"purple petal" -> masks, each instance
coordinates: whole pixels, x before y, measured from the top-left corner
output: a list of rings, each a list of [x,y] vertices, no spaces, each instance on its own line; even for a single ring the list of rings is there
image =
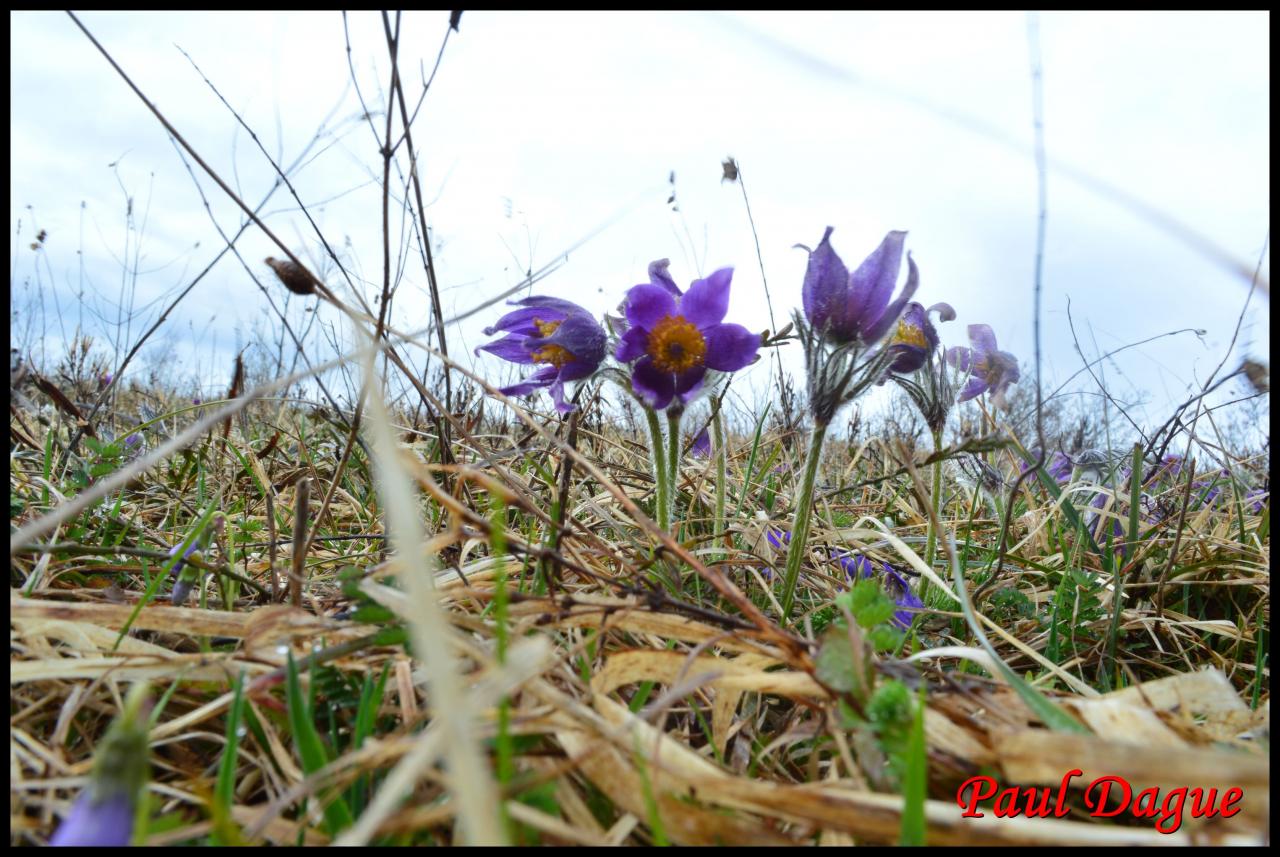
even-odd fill
[[[57,847],[72,846],[98,846],[123,847],[128,846],[132,835],[134,812],[131,801],[127,795],[118,793],[106,795],[103,799],[95,801],[91,789],[86,789],[81,792],[71,810],[50,840],[49,845]]]
[[[705,359],[707,367],[717,371],[732,372],[743,368],[754,361],[761,343],[760,334],[752,332],[739,324],[719,324],[702,331],[707,347]]]
[[[649,264],[648,271],[651,283],[662,287],[678,298],[683,294],[668,271],[670,259],[660,259]]]
[[[664,410],[670,403],[674,394],[674,376],[670,373],[662,372],[655,368],[651,358],[645,357],[636,364],[632,373],[632,385],[635,392],[645,403],[656,410]]]
[[[897,322],[908,302],[918,288],[919,280],[918,269],[909,253],[907,257],[909,273],[903,289],[897,300],[887,306],[882,315],[868,325],[864,320],[863,328],[864,332],[862,337],[864,344],[872,344],[879,341]],[[896,278],[897,268],[895,264],[894,274]],[[904,236],[906,233],[896,233]]]
[[[958,397],[956,401],[961,402],[968,401],[980,395],[988,389],[988,385],[982,377],[975,375],[970,378],[967,384]]]
[[[549,296],[532,296],[520,300],[511,302],[512,305],[540,308],[553,311],[552,313],[543,315],[544,320],[551,321],[576,313],[590,315],[585,308],[573,302]]]
[[[927,313],[932,313],[937,312],[940,321],[945,322],[953,321],[956,317],[956,312],[947,302],[938,302],[927,308]]]
[[[615,354],[616,359],[623,363],[629,363],[643,356],[648,343],[649,333],[646,329],[639,327],[630,327],[620,338]]]
[[[525,343],[525,347],[532,351],[551,345],[559,346],[567,351],[580,361],[593,362],[596,366],[603,360],[606,348],[606,335],[594,318],[580,313],[576,313],[567,317],[549,337],[535,339],[531,338]]]
[[[512,334],[504,338],[475,348],[476,352],[484,351],[495,355],[507,361],[524,364],[530,364],[534,362],[529,349],[525,346],[531,337],[519,334]]]
[[[972,359],[972,350],[967,347],[959,346],[954,346],[946,349],[945,356],[945,362],[963,372],[969,372]]]
[[[557,411],[562,414],[570,413],[575,410],[575,406],[566,401],[564,394],[564,384],[561,379],[557,379],[550,385],[549,390]]]
[[[676,376],[674,390],[683,403],[687,404],[697,398],[701,390],[706,373],[706,366],[699,366]]]
[[[692,454],[697,457],[706,458],[710,456],[711,452],[711,442],[708,428],[704,426],[700,433],[696,436],[691,447]]]
[[[890,231],[878,247],[859,266],[851,275],[846,313],[846,320],[857,325],[864,332],[862,339],[868,345],[879,338],[864,333],[871,324],[879,321],[884,316],[899,275],[906,232],[902,231]],[[896,319],[896,315],[881,328],[881,336]]]
[[[733,268],[723,268],[713,272],[707,279],[695,280],[679,303],[679,311],[686,319],[700,329],[719,324],[727,313],[730,293],[730,286]]]
[[[626,297],[626,317],[632,325],[647,329],[651,328],[664,318],[676,314],[676,298],[669,292],[660,286],[649,284],[641,284],[630,289]]]
[[[828,226],[817,249],[810,253],[802,289],[802,299],[804,311],[811,324],[820,331],[831,328],[843,317],[849,284],[849,277],[847,269],[838,255],[831,246],[829,240],[833,227]]]
[[[889,368],[891,372],[902,374],[910,374],[920,369],[927,361],[929,352],[925,349],[914,345],[902,343],[895,343],[889,347],[897,354]]]
[[[510,312],[503,316],[493,325],[484,329],[484,335],[493,335],[499,331],[515,334],[534,336],[540,335],[540,331],[535,324],[534,320],[549,321],[559,321],[564,318],[564,314],[539,308],[525,308]]]
[[[968,328],[968,335],[976,353],[980,355],[997,350],[997,342],[991,327],[985,324],[970,324]]]
[[[559,372],[554,366],[547,366],[537,372],[520,383],[499,389],[502,394],[508,396],[525,396],[544,388],[554,382]]]

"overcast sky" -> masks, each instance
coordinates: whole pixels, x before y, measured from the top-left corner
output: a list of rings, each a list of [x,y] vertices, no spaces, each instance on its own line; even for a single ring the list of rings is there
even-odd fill
[[[1022,14],[513,13],[467,12],[454,33],[414,126],[446,315],[464,311],[560,257],[564,264],[535,290],[611,310],[653,259],[667,257],[680,284],[724,265],[736,267],[729,319],[759,330],[771,326],[760,265],[740,186],[722,182],[720,162],[730,154],[740,163],[778,326],[798,303],[806,255],[793,244],[815,244],[830,224],[835,248],[852,268],[892,229],[904,229],[921,273],[921,301],[949,300],[960,317],[941,331],[947,344],[965,344],[964,324],[986,321],[1029,371],[1036,214],[1027,16]],[[1179,328],[1202,328],[1128,351],[1108,366],[1108,380],[1153,423],[1223,359],[1269,232],[1269,18],[1267,14],[1044,14],[1039,21],[1046,143],[1051,162],[1044,284],[1045,372],[1060,381],[1081,367],[1067,325],[1067,299],[1089,355]],[[161,126],[64,13],[11,14],[11,214],[14,308],[36,295],[68,316],[81,287],[110,305],[127,285],[140,307],[185,285],[222,247],[192,180]],[[182,52],[186,51],[281,164],[292,164],[330,118],[293,185],[372,301],[382,277],[380,154],[352,83],[340,14],[83,13],[81,20],[206,161],[255,206],[271,186],[274,170]],[[212,370],[269,310],[241,263],[228,256],[189,296],[171,322],[184,366]],[[381,134],[389,67],[380,18],[359,12],[349,19],[354,75]],[[405,15],[399,61],[412,99],[435,64],[449,16],[434,12]],[[318,239],[292,199],[282,190],[266,206],[268,225],[305,259],[322,260]],[[1247,355],[1269,361],[1268,298],[1255,293],[1228,370]],[[404,330],[427,324],[426,276],[410,254],[396,308]],[[480,344],[497,308],[450,332],[455,354]],[[241,215],[203,174],[198,177],[215,216],[230,233]],[[273,244],[252,227],[238,244],[260,277]],[[1176,221],[1217,249],[1210,253],[1138,212],[1136,204]],[[140,250],[137,280],[122,276],[121,258]],[[393,206],[395,243],[412,247],[406,226]],[[752,388],[768,390],[768,368],[749,369]],[[38,228],[49,234],[39,255],[27,247]]]

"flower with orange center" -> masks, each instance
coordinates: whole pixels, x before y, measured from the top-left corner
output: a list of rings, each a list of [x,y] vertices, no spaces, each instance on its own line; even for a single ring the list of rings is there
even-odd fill
[[[723,268],[691,284],[687,293],[681,293],[667,273],[664,261],[650,266],[651,283],[634,286],[627,294],[625,312],[628,327],[620,338],[615,355],[619,362],[633,364],[631,372],[632,389],[641,400],[656,410],[665,410],[678,397],[682,406],[692,400],[701,389],[707,371],[732,372],[745,367],[755,360],[761,341],[760,336],[737,324],[722,323],[727,312],[732,268]]]
[[[560,369],[574,359],[574,355],[564,347],[556,344],[549,344],[530,353],[535,363],[548,363]],[[542,339],[546,339],[552,336],[561,325],[562,321],[547,322],[540,319],[534,319],[534,324],[538,330]]]
[[[890,371],[902,374],[915,372],[923,366],[939,345],[939,337],[929,317],[930,313],[937,312],[941,320],[949,321],[955,318],[955,311],[946,303],[936,303],[926,310],[919,302],[909,302],[897,323],[895,332],[887,346],[895,355]]]
[[[650,331],[646,350],[656,368],[664,372],[683,373],[702,365],[706,354],[706,340],[694,325],[680,316],[668,316],[663,319]]]
[[[564,399],[564,382],[588,378],[596,371],[605,356],[606,335],[594,318],[583,308],[571,302],[549,297],[535,296],[512,303],[521,308],[507,314],[485,332],[488,336],[500,331],[509,335],[478,348],[515,363],[544,365],[535,374],[517,384],[499,389],[505,395],[527,395],[541,389],[548,389],[559,412],[568,413],[575,408]]]

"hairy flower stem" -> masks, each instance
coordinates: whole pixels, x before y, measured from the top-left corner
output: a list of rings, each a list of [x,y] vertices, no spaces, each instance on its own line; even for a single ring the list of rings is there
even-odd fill
[[[942,483],[942,459],[933,462],[932,469],[932,480],[930,500],[933,513],[929,516],[925,549],[925,564],[932,568],[936,556],[937,536],[934,521],[940,520],[941,498],[943,488]],[[933,431],[934,453],[937,454],[942,449],[942,428]],[[928,589],[928,578],[922,578],[920,596],[924,598]]]
[[[681,449],[680,425],[684,409],[674,404],[667,410],[668,426],[668,439],[667,463],[670,471],[667,483],[668,496],[667,500],[668,520],[666,527],[678,541],[679,535],[671,526],[671,518],[675,516],[676,508],[676,487],[679,481]]]
[[[815,422],[811,435],[807,457],[797,502],[787,560],[782,605],[784,622],[789,622],[794,594],[804,556],[809,531],[814,485],[827,427],[825,423]]]
[[[714,526],[714,531],[717,541],[723,539],[725,531],[727,452],[725,444],[725,436],[719,406],[714,411],[712,419],[714,450],[716,458],[715,513]],[[713,560],[723,559],[723,554],[716,553],[712,555]]]
[[[671,518],[670,511],[669,478],[663,434],[656,411],[646,405],[644,408],[651,437],[650,452],[656,486],[655,515],[657,526],[669,531]]]

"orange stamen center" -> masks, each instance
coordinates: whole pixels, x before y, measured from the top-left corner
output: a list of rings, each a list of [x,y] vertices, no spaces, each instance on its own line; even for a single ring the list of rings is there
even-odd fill
[[[554,344],[548,344],[531,352],[531,356],[536,363],[548,363],[560,369],[575,358],[571,352],[561,346]],[[545,322],[539,319],[533,319],[542,339],[549,337],[560,327],[561,321]]]
[[[656,368],[664,372],[683,373],[704,365],[707,345],[702,333],[682,316],[666,316],[651,328],[646,349]]]
[[[928,349],[928,343],[926,335],[921,327],[911,324],[904,320],[899,320],[895,334],[892,340],[892,344],[905,344]]]

